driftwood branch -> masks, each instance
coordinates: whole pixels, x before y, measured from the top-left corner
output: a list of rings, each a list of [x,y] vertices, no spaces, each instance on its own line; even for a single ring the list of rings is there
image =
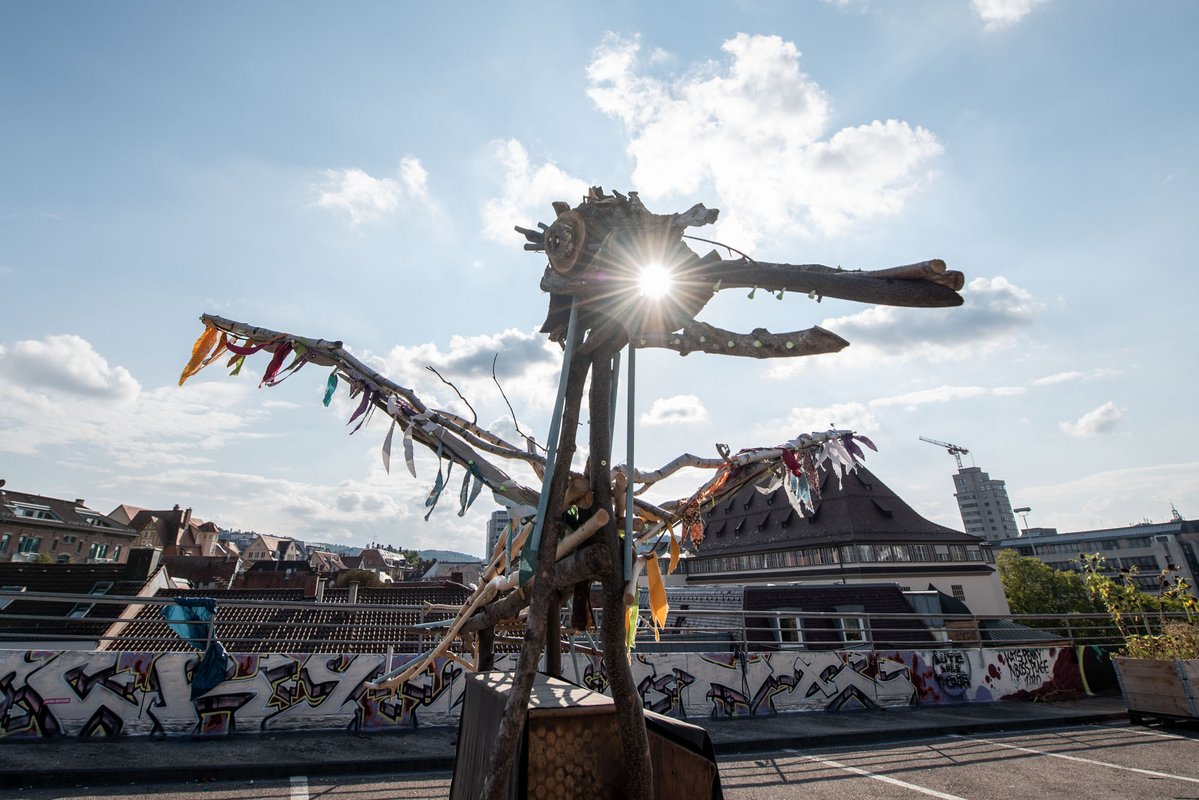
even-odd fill
[[[943,261],[936,259],[914,264],[877,270],[846,270],[811,264],[799,265],[737,260],[699,263],[688,279],[705,278],[721,284],[721,288],[759,288],[771,291],[782,290],[882,305],[918,307],[951,307],[961,305],[962,299],[957,293],[964,283],[964,276],[958,271],[947,271]]]
[[[588,582],[600,579],[610,566],[611,559],[605,545],[587,545],[561,560],[555,567],[552,576],[553,589],[561,590],[580,582]],[[516,590],[491,603],[473,615],[460,629],[464,633],[479,631],[515,617],[528,605],[528,593],[524,590]]]
[[[696,260],[680,269],[675,282],[705,286],[713,290],[757,287],[764,290],[808,294],[873,304],[914,307],[952,307],[961,305],[962,298],[953,287],[965,283],[961,272],[944,270],[944,261],[936,260],[878,270],[847,270],[815,264],[793,264],[762,262],[747,260]],[[581,298],[601,297],[611,291],[609,284],[594,275],[570,276],[549,270],[542,276],[541,287],[544,291],[559,295],[575,295]]]
[[[471,435],[468,428],[451,421],[455,419],[465,422],[455,415],[429,408],[413,391],[394,382],[369,367],[344,349],[341,342],[305,337],[245,324],[213,315],[203,314],[201,321],[231,335],[255,342],[286,341],[304,344],[315,362],[333,366],[348,380],[365,384],[377,391],[371,405],[387,413],[386,395],[390,394],[405,402],[417,414],[412,417],[401,414],[395,419],[404,430],[413,425],[413,439],[431,450],[441,449],[443,456],[464,466],[470,465],[489,488],[522,505],[536,505],[538,492],[516,482],[503,470],[479,454],[461,435]],[[513,448],[515,456],[527,461],[529,455]],[[491,448],[477,437],[472,439],[484,449]]]
[[[688,324],[677,333],[647,333],[638,340],[640,347],[653,347],[674,350],[684,356],[696,351],[715,354],[759,358],[794,357],[838,352],[849,344],[846,340],[820,327],[813,327],[806,330],[780,333],[772,333],[762,328],[756,328],[748,334],[734,333],[699,321]]]

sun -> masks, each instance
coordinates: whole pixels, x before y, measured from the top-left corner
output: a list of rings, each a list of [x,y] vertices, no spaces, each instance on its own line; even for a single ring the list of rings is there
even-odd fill
[[[639,291],[641,296],[654,300],[664,297],[671,289],[673,282],[673,276],[669,269],[659,263],[650,263],[643,267],[638,278]]]

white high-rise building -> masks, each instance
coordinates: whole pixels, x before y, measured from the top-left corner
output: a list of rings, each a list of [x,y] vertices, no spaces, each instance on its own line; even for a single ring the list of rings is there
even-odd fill
[[[490,560],[497,541],[507,528],[510,522],[510,516],[506,510],[501,509],[492,513],[489,519],[487,529],[486,549],[484,555],[484,561]]]
[[[995,541],[1018,537],[1020,533],[1011,506],[1004,481],[992,479],[978,467],[963,467],[954,475],[955,494],[966,533],[977,535],[989,541]]]

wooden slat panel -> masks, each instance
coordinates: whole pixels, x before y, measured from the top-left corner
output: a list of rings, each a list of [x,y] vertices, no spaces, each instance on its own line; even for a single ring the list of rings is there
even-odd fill
[[[1117,657],[1114,661],[1118,671],[1126,705],[1130,711],[1152,714],[1163,714],[1172,716],[1191,717],[1199,716],[1193,700],[1189,695],[1192,688],[1180,676],[1175,661],[1144,659],[1132,659]],[[1194,662],[1176,662],[1183,666]]]
[[[712,796],[712,787],[716,772],[716,766],[702,755],[691,751],[650,731],[649,742],[653,768],[654,797],[658,800],[706,800]]]

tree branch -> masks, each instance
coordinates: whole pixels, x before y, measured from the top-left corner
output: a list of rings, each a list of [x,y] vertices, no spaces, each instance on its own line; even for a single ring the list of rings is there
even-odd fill
[[[780,333],[772,333],[762,328],[756,328],[749,334],[735,333],[696,321],[686,325],[679,333],[646,333],[639,340],[639,347],[653,347],[674,350],[684,356],[696,351],[716,354],[760,358],[793,357],[837,352],[850,344],[846,340],[820,327],[813,327],[806,330]]]

